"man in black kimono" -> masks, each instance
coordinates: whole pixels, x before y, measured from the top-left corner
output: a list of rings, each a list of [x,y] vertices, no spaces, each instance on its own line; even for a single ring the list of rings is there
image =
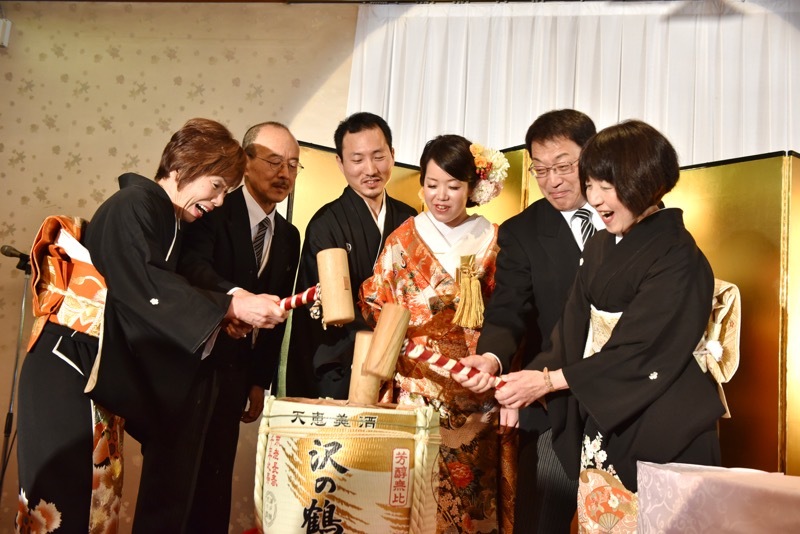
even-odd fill
[[[227,293],[242,288],[254,293],[266,293],[283,297],[291,295],[300,251],[299,231],[274,209],[292,192],[300,168],[298,143],[286,126],[272,121],[251,127],[246,134],[242,144],[247,157],[243,186],[230,193],[221,207],[188,228],[178,270],[194,285]],[[271,330],[243,330],[233,325],[218,332],[209,358],[214,364],[218,392],[206,434],[188,528],[189,532],[227,532],[229,527],[232,477],[239,433],[239,423],[257,421],[263,409],[265,390],[272,388],[276,377],[285,323]]]
[[[579,209],[587,209],[592,228],[603,229],[603,223],[581,193],[577,163],[583,145],[595,132],[595,126],[588,116],[575,110],[565,109],[544,113],[528,128],[525,145],[531,157],[531,170],[544,197],[501,225],[498,236],[500,251],[497,258],[496,289],[486,309],[483,329],[477,347],[477,354],[490,353],[498,358],[504,372],[510,372],[513,358],[519,349],[522,368],[529,366],[538,354],[550,346],[550,335],[560,317],[579,266],[584,237]],[[577,481],[567,477],[553,450],[549,419],[541,404],[535,403],[519,413],[520,436],[515,522],[517,533],[568,533],[576,507]]]
[[[351,285],[355,307],[359,286],[372,272],[375,260],[382,249],[386,237],[404,221],[417,214],[413,208],[388,196],[384,191],[394,164],[391,130],[382,117],[361,111],[352,115],[340,123],[334,135],[338,166],[349,184],[339,198],[323,206],[312,218],[307,227],[297,279],[296,292],[304,290],[318,283],[316,255],[321,249],[342,248],[347,249]],[[286,395],[315,398],[319,396],[343,399],[347,398],[355,337],[357,331],[368,328],[356,313],[356,321],[343,327],[329,327],[324,331],[320,321],[310,318],[308,306],[295,309],[293,314],[289,355],[287,363]]]

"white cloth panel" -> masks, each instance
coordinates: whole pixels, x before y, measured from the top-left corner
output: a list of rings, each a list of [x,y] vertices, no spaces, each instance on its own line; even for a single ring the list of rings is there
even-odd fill
[[[782,150],[800,150],[800,113],[792,98],[800,94],[800,63],[795,56],[800,50],[800,0],[710,0],[659,2],[565,2],[477,4],[361,5],[359,11],[347,113],[370,110],[386,118],[393,130],[397,161],[416,164],[425,142],[440,133],[457,133],[497,149],[521,145],[528,126],[537,115],[552,109],[571,107],[589,113],[600,129],[630,117],[645,120],[663,132],[677,148],[682,166]]]

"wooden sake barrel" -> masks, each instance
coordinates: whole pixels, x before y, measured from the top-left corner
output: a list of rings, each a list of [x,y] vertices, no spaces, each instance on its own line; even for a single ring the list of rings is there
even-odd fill
[[[259,430],[254,497],[257,521],[262,532],[285,534],[315,532],[378,533],[416,534],[435,531],[437,460],[440,441],[438,415],[432,408],[398,409],[393,405],[365,405],[349,404],[345,401],[269,397],[266,402]]]

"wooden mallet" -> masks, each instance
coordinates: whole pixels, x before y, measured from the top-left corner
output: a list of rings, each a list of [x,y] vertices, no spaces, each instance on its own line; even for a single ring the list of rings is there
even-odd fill
[[[295,295],[282,299],[278,304],[287,311],[308,303],[320,301],[322,310],[322,319],[323,326],[330,324],[340,326],[353,321],[355,317],[346,250],[339,248],[332,248],[319,251],[317,258],[319,284]]]
[[[373,332],[359,332],[356,337],[356,347],[354,353],[353,365],[348,399],[352,402],[367,404],[375,404],[378,400],[381,383],[393,379],[397,361],[402,347],[410,318],[410,312],[404,307],[398,304],[388,303],[382,306],[380,317]]]
[[[368,354],[373,337],[373,331],[365,331],[356,332],[355,342],[348,397],[349,402],[372,405],[378,402],[382,379],[369,375],[362,374],[363,366]]]

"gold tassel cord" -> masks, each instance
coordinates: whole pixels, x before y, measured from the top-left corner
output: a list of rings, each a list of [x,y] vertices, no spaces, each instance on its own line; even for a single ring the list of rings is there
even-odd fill
[[[475,255],[462,256],[457,279],[459,286],[459,301],[453,323],[461,327],[475,329],[481,327],[483,322],[484,306],[482,295],[480,280],[474,267]]]

